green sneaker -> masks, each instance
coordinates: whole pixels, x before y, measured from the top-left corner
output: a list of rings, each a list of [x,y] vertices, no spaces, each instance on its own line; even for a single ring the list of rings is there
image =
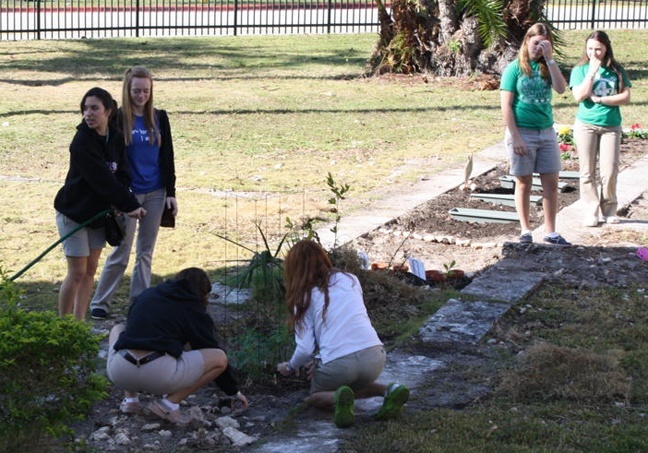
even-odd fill
[[[334,400],[335,404],[334,421],[335,425],[339,428],[344,428],[352,426],[355,422],[354,401],[354,392],[349,386],[341,386],[335,393]]]
[[[409,399],[409,389],[403,385],[401,385],[394,383],[390,383],[387,388],[387,392],[382,406],[375,416],[376,420],[388,420],[397,417],[402,412],[403,406]]]

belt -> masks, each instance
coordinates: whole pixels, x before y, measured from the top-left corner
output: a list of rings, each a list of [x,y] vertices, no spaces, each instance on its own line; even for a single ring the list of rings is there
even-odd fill
[[[166,354],[156,351],[143,357],[138,359],[131,354],[127,349],[122,349],[117,352],[129,362],[137,366],[138,367],[144,365],[164,356]]]

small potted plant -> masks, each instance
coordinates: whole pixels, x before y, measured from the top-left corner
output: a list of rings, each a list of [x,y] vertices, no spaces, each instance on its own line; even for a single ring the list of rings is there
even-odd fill
[[[445,275],[446,280],[458,281],[464,278],[465,274],[463,270],[455,268],[456,264],[454,260],[449,263],[445,264],[444,263]]]
[[[445,274],[442,272],[438,270],[427,270],[425,271],[426,279],[427,281],[432,283],[434,284],[438,284],[442,283],[445,279]]]

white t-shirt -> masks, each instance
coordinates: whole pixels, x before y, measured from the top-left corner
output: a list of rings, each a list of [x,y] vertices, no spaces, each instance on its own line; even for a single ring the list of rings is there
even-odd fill
[[[329,305],[326,312],[326,320],[322,320],[325,298],[321,290],[317,288],[313,289],[311,297],[311,303],[305,315],[303,328],[294,335],[297,345],[289,364],[294,368],[298,368],[308,363],[319,348],[319,357],[324,364],[333,360],[364,349],[382,344],[368,316],[364,303],[362,289],[356,276],[341,272],[334,272],[329,279]]]

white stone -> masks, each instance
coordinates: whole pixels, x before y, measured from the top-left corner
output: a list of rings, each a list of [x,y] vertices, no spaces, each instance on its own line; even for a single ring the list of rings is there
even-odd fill
[[[161,425],[160,423],[149,423],[142,426],[141,431],[147,432],[150,431],[155,431],[160,429]]]
[[[235,419],[231,417],[227,416],[223,417],[221,417],[217,418],[215,422],[216,424],[219,428],[224,429],[228,427],[236,428],[240,428],[240,423]]]
[[[257,440],[255,437],[249,436],[231,427],[226,427],[228,428],[223,429],[223,434],[231,441],[234,446],[238,447],[242,447],[251,444]]]
[[[115,436],[114,440],[116,444],[121,445],[129,445],[131,442],[130,438],[125,434],[122,431]]]

